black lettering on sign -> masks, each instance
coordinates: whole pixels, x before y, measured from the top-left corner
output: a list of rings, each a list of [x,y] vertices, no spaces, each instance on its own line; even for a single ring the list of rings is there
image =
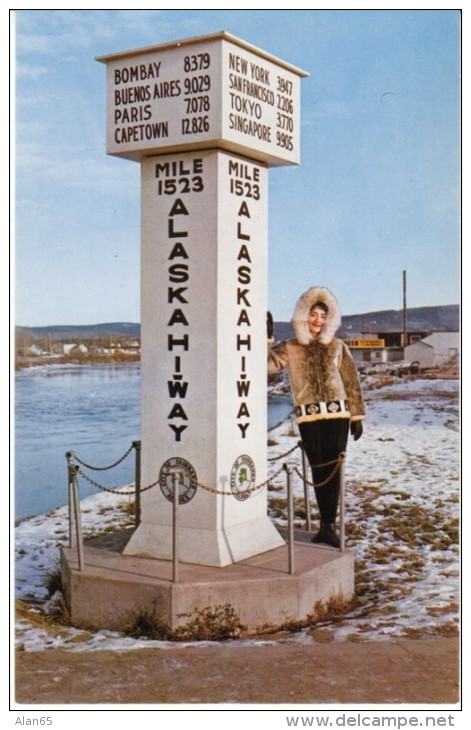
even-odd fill
[[[168,326],[172,326],[176,324],[182,324],[185,326],[190,326],[182,310],[180,309],[175,309],[172,314],[167,325]]]
[[[189,215],[188,211],[185,206],[183,202],[180,198],[177,198],[174,203],[169,214],[168,227],[168,237],[173,238],[188,237],[188,231],[176,231],[174,227],[174,223],[173,216],[182,215]]]
[[[207,51],[202,53],[197,53],[190,55],[184,57],[183,66],[185,73],[189,73],[207,69],[210,67],[211,59],[210,55]]]
[[[209,132],[210,128],[210,123],[209,118],[206,114],[205,116],[199,116],[187,118],[187,117],[181,119],[182,128],[181,131],[183,135],[192,134],[205,133]]]
[[[242,284],[249,284],[251,281],[251,270],[249,266],[243,265],[238,267],[238,282]]]
[[[244,289],[238,288],[237,291],[237,304],[242,304],[243,302],[243,305],[249,307],[251,306],[250,302],[247,297],[247,294],[249,294],[250,289]]]
[[[189,287],[180,287],[176,289],[169,286],[168,291],[168,303],[171,304],[175,299],[179,302],[184,303],[188,303],[188,300],[184,298],[183,293],[187,291]]]
[[[182,347],[185,351],[189,351],[189,335],[185,334],[182,338],[177,338],[172,334],[168,334],[168,351],[173,351],[177,347]]]
[[[238,178],[251,181],[259,182],[260,178],[260,168],[244,163],[237,161],[229,160],[229,175]]]
[[[185,398],[188,387],[188,381],[183,382],[179,381],[167,381],[168,389],[170,398],[176,398],[174,397]]]
[[[175,258],[182,258],[187,259],[189,258],[188,254],[186,250],[181,242],[177,242],[174,246],[168,258],[169,260],[173,260]]]
[[[260,120],[262,116],[262,107],[260,103],[241,96],[232,92],[229,92],[231,103],[231,108],[247,116],[254,117],[258,120]]]
[[[251,381],[245,380],[241,380],[237,381],[237,392],[239,397],[245,397],[249,395]],[[241,378],[246,376],[245,375],[241,375]]]
[[[179,195],[190,190],[198,191],[203,189],[203,160],[199,158],[191,160],[169,160],[155,163],[156,188],[159,195],[178,195],[171,203],[167,218],[167,235],[169,244],[167,301],[169,305],[177,304],[170,312],[167,322],[167,352],[188,352],[190,348],[190,334],[179,334],[178,328],[190,326],[190,319],[187,307],[189,286],[173,286],[173,284],[188,284],[190,277],[190,246],[188,225],[190,216],[189,209]],[[175,441],[180,442],[184,431],[188,428],[188,415],[182,402],[187,396],[190,385],[182,373],[182,357],[175,354],[173,372],[167,380],[168,395],[170,399],[175,400],[167,416],[168,425],[174,435]],[[183,216],[185,223],[177,221],[179,216]],[[187,239],[184,245],[181,239]],[[186,423],[178,423],[179,419]]]
[[[179,283],[183,282],[188,281],[189,277],[188,266],[187,264],[177,263],[179,264],[172,264],[169,268],[169,280],[174,283]]]
[[[114,132],[114,140],[116,144],[120,144],[132,142],[140,142],[145,140],[149,141],[164,138],[168,138],[169,132],[168,121],[160,121],[158,122],[151,122],[135,124],[128,127],[117,127]]]
[[[137,122],[148,121],[152,116],[152,109],[151,105],[132,106],[121,109],[115,109],[114,116],[114,124],[127,124]]]
[[[238,212],[238,216],[244,216],[250,219],[250,214],[249,209],[246,202],[243,201]],[[242,225],[240,221],[238,221],[237,226],[237,239],[250,240],[250,235],[242,232]]]
[[[154,99],[159,98],[157,99],[176,97],[181,94],[180,80],[174,78],[174,80],[158,82],[154,84],[153,97]]]
[[[251,423],[248,422],[243,424],[242,423],[238,423],[237,425],[239,428],[241,432],[242,438],[244,438],[245,440],[246,435],[246,431]]]
[[[245,59],[233,53],[229,53],[229,68],[236,71],[237,73],[241,73],[246,75],[248,71],[248,61]]]
[[[178,426],[168,423],[169,426],[173,431],[175,435],[175,441],[180,443],[181,439],[181,434],[187,427],[187,425],[185,424]]]
[[[125,83],[141,81],[151,79],[159,78],[160,72],[161,62],[150,62],[115,69],[114,76],[114,81],[115,85],[119,85]]]
[[[240,221],[239,220],[237,227],[237,235],[238,239],[249,240],[250,240],[250,235],[248,234],[244,234],[242,231],[242,226]]]
[[[243,244],[240,249],[238,257],[238,261],[244,259],[250,263],[251,263],[251,260],[249,252],[246,245],[244,244]]]
[[[270,70],[267,69],[251,61],[250,66],[251,78],[255,79],[260,83],[270,86]]]
[[[251,327],[251,321],[248,310],[251,306],[249,298],[251,291],[249,287],[252,281],[252,259],[248,242],[251,241],[251,233],[242,226],[241,217],[251,221],[251,213],[247,201],[243,200],[238,208],[237,217],[237,240],[247,241],[238,247],[237,262],[245,262],[237,266],[237,284],[246,285],[246,289],[239,285],[236,290],[237,303],[240,307],[236,323],[237,327]],[[229,161],[230,192],[239,195],[259,199],[260,195],[258,184],[259,178],[259,169],[246,163]],[[251,381],[247,379],[246,364],[246,358],[244,354],[241,358],[241,368],[239,377],[236,381],[237,397],[241,399],[245,399],[249,396]],[[250,419],[249,404],[244,400],[239,403],[236,419],[241,436],[244,440],[251,421],[241,422],[241,419]],[[251,351],[251,333],[242,335],[239,330],[236,337],[236,347],[239,352],[243,350]],[[250,186],[250,191],[244,192],[244,185]],[[256,186],[256,196],[252,194]],[[247,222],[244,226],[251,224]]]
[[[241,326],[243,324],[249,325],[250,327],[251,323],[247,312],[245,309],[242,309],[240,313],[239,318],[237,322],[237,326]]]
[[[207,94],[202,96],[199,96],[184,98],[184,101],[186,105],[185,114],[196,114],[210,111],[210,98]]]
[[[180,403],[176,403],[172,408],[168,416],[168,420],[175,418],[180,418],[184,420],[188,420],[188,418],[185,411],[183,407]]]
[[[237,415],[237,418],[248,417],[250,417],[250,415],[246,402],[242,402],[239,408],[239,411]]]
[[[250,212],[247,203],[243,201],[240,207],[238,214],[238,216],[245,216],[250,219]]]
[[[159,162],[155,164],[155,176],[158,180],[157,191],[157,195],[167,195],[169,196],[185,194],[193,192],[201,192],[204,190],[203,169],[203,161],[200,157],[189,162],[175,161]],[[189,215],[181,199],[177,199],[174,207],[169,215],[172,216],[179,214]]]
[[[114,94],[114,102],[116,106],[131,104],[142,103],[151,99],[151,89],[150,85],[140,85],[142,86],[127,87],[121,90],[115,89]]]

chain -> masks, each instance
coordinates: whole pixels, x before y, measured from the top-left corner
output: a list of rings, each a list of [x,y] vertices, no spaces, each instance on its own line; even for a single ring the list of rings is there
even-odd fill
[[[266,486],[283,471],[283,465],[280,469],[263,482],[257,485],[250,487],[245,490],[241,490],[236,493],[238,494],[249,494],[254,492]],[[202,489],[211,493],[216,494],[227,496],[234,496],[232,491],[229,492],[205,485],[196,481],[191,480],[193,484]]]
[[[130,487],[132,484],[134,487],[132,490],[124,491],[122,486],[112,487],[107,487],[101,484],[90,477],[84,472],[80,469],[78,469],[77,474],[80,474],[84,479],[97,488],[103,491],[115,494],[125,495],[134,495],[136,491],[134,482],[130,483]],[[159,479],[154,482],[144,487],[141,487],[139,491],[141,493],[150,489],[159,484],[160,480]]]
[[[329,476],[323,481],[315,484],[306,479],[305,482],[310,486],[317,488],[323,487],[331,481],[339,469],[341,465],[345,460],[345,454],[346,453],[342,452],[337,459],[321,464],[313,465],[312,469],[313,468],[320,468],[334,464],[336,464]],[[295,466],[294,471],[304,482],[304,477]]]
[[[124,455],[111,465],[102,467],[97,467],[89,464],[80,459],[74,452],[70,452],[71,456],[79,463],[83,466],[87,468],[91,469],[95,471],[104,471],[109,470],[115,467],[125,460],[135,446],[131,445],[131,447],[126,451]]]
[[[100,490],[110,493],[118,493],[125,496],[135,494],[135,488],[130,491],[124,491],[121,486],[115,487],[106,487],[93,479],[80,469],[76,472],[88,482]],[[238,494],[249,494],[258,490],[266,486],[283,471],[283,467],[280,467],[280,469],[263,482],[247,489],[239,491]],[[227,496],[233,496],[233,491],[229,492],[212,487],[191,479],[192,484],[203,489],[211,493]],[[160,479],[159,479],[148,485],[139,489],[141,493],[154,487],[160,483]]]
[[[112,487],[107,487],[101,484],[86,474],[82,469],[78,468],[76,472],[92,485],[102,491],[115,494],[118,493],[125,496],[135,494],[135,484],[131,483],[134,487],[132,490],[124,491],[122,486]],[[310,486],[317,488],[323,487],[333,479],[345,458],[345,454],[341,453],[338,458],[321,464],[313,465],[313,468],[321,468],[335,464],[335,465],[329,476],[322,482],[315,484],[306,479],[306,483]],[[284,464],[273,474],[263,482],[238,492],[238,494],[250,494],[265,487],[284,470]],[[192,484],[210,493],[226,496],[233,496],[233,491],[229,492],[212,487],[191,479],[190,480]],[[140,489],[141,493],[149,490],[160,483],[160,478],[155,481]],[[293,470],[304,482],[304,477],[300,472],[297,466]],[[285,456],[293,452],[299,446],[297,445],[285,453]],[[72,456],[84,466],[89,466],[81,461],[71,452]],[[119,461],[122,461],[128,454],[130,449],[127,454]],[[112,467],[104,467],[101,469],[108,469]]]
[[[268,458],[268,461],[271,462],[278,460],[287,456],[292,453],[295,449],[299,448],[299,444],[298,443],[286,452],[277,456]]]
[[[84,472],[79,468],[76,473],[81,476],[88,482],[97,488],[103,491],[115,494],[118,493],[124,495],[131,495],[135,494],[135,487],[130,491],[121,491],[122,487],[121,486],[113,487],[107,487],[99,483],[90,477]],[[135,483],[130,483],[133,485]]]

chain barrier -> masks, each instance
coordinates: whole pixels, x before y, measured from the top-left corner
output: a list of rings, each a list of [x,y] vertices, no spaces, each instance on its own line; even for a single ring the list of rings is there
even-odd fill
[[[267,458],[268,462],[271,462],[276,461],[287,456],[297,449],[298,448],[300,448],[300,444],[298,443],[286,452],[282,454],[272,457]]]
[[[254,492],[266,486],[275,478],[282,472],[284,467],[282,466],[280,469],[263,482],[259,484],[237,492],[238,495],[243,494],[249,494]],[[196,481],[191,480],[192,484],[214,494],[218,494],[226,496],[234,496],[233,491],[229,492],[205,485]]]
[[[81,527],[78,474],[99,490],[114,494],[135,496],[137,515],[140,494],[160,484],[161,477],[144,487],[140,487],[140,470],[136,470],[136,481],[123,486],[113,487],[106,487],[90,477],[77,464],[73,465],[73,459],[85,467],[97,471],[109,470],[121,463],[129,454],[136,447],[137,460],[140,452],[140,442],[134,442],[125,454],[113,464],[106,467],[95,467],[86,463],[72,452],[67,452],[66,456],[68,463],[69,485],[69,519],[70,547],[73,547],[73,526],[75,522],[79,571],[84,569],[83,542]],[[287,471],[287,484],[289,519],[291,526],[289,530],[289,572],[294,573],[293,532],[292,522],[293,496],[290,473],[296,473],[304,484],[317,488],[322,487],[329,483],[340,468],[345,459],[345,453],[341,452],[336,459],[321,464],[311,465],[313,469],[334,465],[332,470],[328,477],[322,482],[315,484],[306,479],[296,466],[288,467],[286,462],[263,482],[238,492],[237,495],[248,495],[266,486],[283,472]],[[176,533],[178,532],[176,507],[179,503],[178,472],[173,470],[174,534],[174,552],[176,548]],[[229,492],[206,485],[190,478],[190,483],[208,492],[225,496],[235,496],[234,492]],[[283,454],[268,460],[273,461],[286,457],[302,445],[299,441],[295,446]],[[178,582],[178,557],[174,556],[174,581]],[[310,512],[309,500],[305,488],[306,510]],[[308,520],[306,529],[310,529]],[[127,485],[133,489],[126,490]],[[343,545],[343,537],[340,544]]]
[[[124,491],[121,486],[113,487],[107,487],[101,484],[86,474],[83,470],[79,468],[77,474],[84,478],[88,482],[100,490],[110,493],[124,495],[131,495],[135,494],[135,490],[134,483],[130,483],[129,486],[133,486],[132,490],[128,491]]]
[[[135,485],[134,481],[128,485],[133,489],[125,491],[122,486],[108,487],[100,483],[88,475],[81,469],[77,467],[77,475],[79,475],[96,488],[104,492],[126,496],[131,496],[136,493]],[[73,451],[67,452],[66,456],[70,459],[73,459],[84,467],[97,471],[103,471],[110,470],[124,461],[134,448],[133,443],[120,459],[106,467],[97,467],[90,464],[79,458]],[[237,494],[250,494],[265,487],[283,471],[283,466],[277,471],[268,477],[265,481],[244,490],[240,490]],[[190,479],[192,484],[210,493],[226,496],[233,496],[233,492],[218,489]],[[274,461],[286,457],[299,447],[299,442],[296,445],[283,454],[268,459],[268,461]],[[147,491],[156,486],[160,483],[160,478],[145,486],[141,486],[139,490],[140,493]]]
[[[91,469],[95,471],[103,471],[110,470],[118,465],[124,461],[134,448],[134,445],[131,445],[127,451],[116,461],[108,466],[101,467],[97,467],[89,464],[80,459],[73,451],[68,452],[71,456],[76,461],[83,466],[87,468]]]
[[[306,484],[315,488],[320,488],[324,486],[330,482],[340,468],[342,463],[345,461],[345,454],[343,451],[338,458],[322,464],[313,465],[312,469],[313,468],[321,468],[335,464],[329,476],[324,480],[315,484],[304,477],[297,467],[294,467],[293,471],[300,477],[302,481],[306,483]]]
[[[122,486],[114,487],[107,487],[94,480],[81,469],[79,468],[76,473],[81,476],[88,482],[100,490],[110,493],[126,496],[135,494],[135,488],[129,491],[124,491]],[[280,469],[263,482],[245,490],[240,490],[237,494],[249,494],[263,488],[268,485],[270,481],[277,477],[283,470],[283,465]],[[227,496],[233,496],[233,492],[229,492],[212,487],[201,483],[190,478],[191,484],[211,493]],[[146,491],[156,486],[160,483],[160,479],[144,487],[141,487],[140,492]],[[130,483],[130,486],[135,483]]]
[[[321,488],[330,482],[336,474],[345,458],[345,453],[342,452],[339,457],[330,461],[310,466],[313,468],[323,468],[328,466],[335,465],[330,474],[324,481],[316,484],[306,479],[296,466],[292,469],[302,481],[315,488]],[[133,489],[124,491],[123,486],[108,487],[99,483],[84,472],[82,469],[78,468],[77,473],[93,486],[102,491],[125,496],[130,496],[136,493],[134,481],[128,485]],[[73,452],[67,452],[72,458],[84,467],[97,471],[102,471],[109,470],[121,463],[127,457],[134,447],[132,445],[128,450],[118,461],[106,467],[95,467],[86,463],[82,460]],[[265,481],[244,490],[240,490],[237,494],[250,494],[265,487],[283,471],[284,467],[283,465],[276,472],[268,477]],[[233,496],[233,491],[230,492],[206,485],[190,478],[192,484],[210,493],[226,496]],[[296,445],[283,454],[276,457],[272,457],[267,461],[274,461],[286,457],[298,448],[300,448],[300,443]],[[156,486],[160,483],[160,478],[145,486],[140,486],[140,493],[147,491]]]
[[[315,488],[321,488],[331,481],[339,469],[344,460],[344,456],[340,454],[339,458],[322,464],[315,465],[315,468],[320,468],[335,464],[335,466],[329,476],[323,481],[316,484],[305,478],[299,470],[297,466],[292,469],[302,481]],[[123,496],[131,496],[135,494],[134,482],[129,485],[134,487],[131,490],[125,491],[122,486],[112,487],[107,487],[101,484],[92,478],[79,468],[76,473],[93,486],[102,491]],[[278,470],[263,482],[238,492],[238,494],[250,494],[265,487],[283,471],[284,466],[281,466]],[[226,496],[233,496],[233,491],[229,492],[206,485],[190,478],[191,484],[204,490],[210,493]],[[140,488],[140,493],[147,491],[156,486],[160,483],[160,478],[148,485]]]

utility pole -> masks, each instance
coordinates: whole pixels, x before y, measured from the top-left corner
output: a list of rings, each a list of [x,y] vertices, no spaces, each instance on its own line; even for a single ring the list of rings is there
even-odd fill
[[[403,274],[403,347],[406,347],[407,343],[407,273],[404,269]]]

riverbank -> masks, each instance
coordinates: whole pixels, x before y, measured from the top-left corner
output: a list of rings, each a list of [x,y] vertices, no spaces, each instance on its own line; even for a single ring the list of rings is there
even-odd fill
[[[150,672],[154,665],[171,674],[164,679],[170,696],[175,677],[194,671],[216,690],[217,684],[209,669],[226,678],[219,702],[231,702],[238,694],[237,675],[232,675],[232,685],[219,662],[225,656],[235,672],[240,672],[247,692],[250,677],[261,692],[264,684],[258,679],[271,665],[265,650],[271,650],[278,681],[292,687],[292,703],[302,702],[304,698],[290,678],[302,669],[310,674],[313,692],[324,675],[332,693],[329,702],[337,701],[337,684],[350,698],[356,684],[359,697],[364,686],[377,703],[386,703],[391,695],[385,690],[388,674],[393,686],[402,686],[404,699],[415,695],[415,702],[423,701],[433,676],[440,677],[451,698],[457,696],[459,609],[459,395],[457,382],[408,380],[377,388],[372,381],[366,390],[367,418],[363,439],[349,443],[346,470],[347,547],[354,552],[356,572],[356,604],[350,611],[299,630],[220,643],[192,642],[185,644],[131,638],[112,631],[89,633],[67,626],[34,621],[34,616],[41,616],[57,609],[58,596],[50,593],[44,578],[57,567],[58,547],[68,539],[67,508],[22,521],[15,530],[16,554],[16,595],[30,610],[18,618],[16,630],[18,681],[18,698],[24,685],[33,697],[52,696],[57,688],[56,703],[60,700],[75,663],[86,673],[95,663],[117,687],[114,702],[120,703],[129,696],[121,669],[129,653],[130,666],[140,657]],[[270,432],[268,511],[276,524],[286,525],[286,481],[279,468],[284,461],[300,469],[300,457],[295,429],[289,419]],[[84,533],[87,537],[123,529],[132,525],[131,497],[103,492],[82,500]],[[302,526],[303,489],[300,480],[295,481],[295,502],[298,524]],[[368,649],[378,657],[378,666],[369,673]],[[342,664],[335,675],[336,656],[349,655],[351,664]],[[45,675],[34,674],[43,656],[45,660]],[[207,655],[208,676],[196,660]],[[241,649],[253,663],[243,665]],[[49,683],[55,661],[57,681]],[[63,654],[82,655],[80,659],[63,659]],[[146,672],[140,672],[144,690],[147,685]],[[380,655],[386,659],[380,672]],[[112,657],[119,657],[113,669]],[[311,663],[317,673],[311,675]]]
[[[108,355],[86,354],[78,356],[67,355],[33,356],[15,356],[15,371],[21,371],[29,368],[40,367],[51,365],[57,366],[64,365],[108,365],[127,363],[140,363],[141,358],[139,353],[122,353]]]

